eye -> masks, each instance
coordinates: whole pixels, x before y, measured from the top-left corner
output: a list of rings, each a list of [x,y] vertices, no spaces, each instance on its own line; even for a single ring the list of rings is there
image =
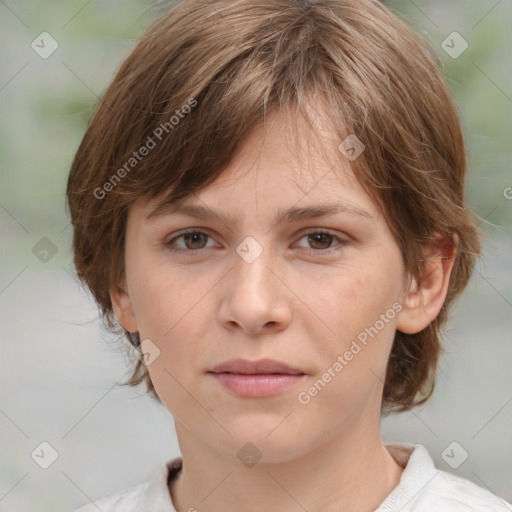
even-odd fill
[[[207,240],[212,237],[206,233],[192,229],[177,235],[165,242],[165,246],[170,250],[176,252],[184,252],[193,253],[211,247],[206,246]],[[301,237],[300,240],[306,239],[308,243],[313,250],[308,252],[317,255],[322,253],[329,252],[333,248],[332,243],[336,240],[340,243],[336,244],[342,246],[348,242],[337,235],[325,230],[316,229],[318,230],[312,230]],[[177,244],[178,240],[182,242],[182,245]]]
[[[347,241],[336,235],[326,230],[313,230],[302,236],[301,240],[306,238],[306,242],[314,249],[313,253],[317,254],[323,252],[332,252],[328,250],[333,248],[332,242],[336,240],[340,243],[337,245],[345,245]]]
[[[183,251],[190,252],[194,252],[197,250],[204,249],[205,245],[206,239],[211,237],[206,233],[202,232],[193,230],[189,230],[178,235],[174,237],[165,243],[166,247],[173,251],[179,252]],[[184,247],[179,245],[176,249],[176,241],[182,239],[183,239]]]

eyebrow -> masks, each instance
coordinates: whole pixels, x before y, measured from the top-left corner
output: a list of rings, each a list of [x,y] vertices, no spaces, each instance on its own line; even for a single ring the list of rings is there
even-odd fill
[[[274,225],[286,222],[290,223],[306,219],[310,219],[345,214],[365,219],[374,220],[373,216],[367,212],[351,204],[342,202],[319,204],[306,207],[294,207],[287,209],[282,209],[278,210],[274,218]],[[216,217],[228,225],[234,225],[238,223],[238,219],[236,215],[229,214],[221,212],[204,205],[198,205],[181,202],[177,202],[171,203],[166,201],[159,204],[146,216],[146,220],[150,221],[161,217],[180,214],[199,219],[206,219]]]

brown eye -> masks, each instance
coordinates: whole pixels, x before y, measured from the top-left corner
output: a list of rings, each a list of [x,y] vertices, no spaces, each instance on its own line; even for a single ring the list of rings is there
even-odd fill
[[[192,250],[199,249],[203,248],[207,238],[209,236],[203,233],[195,232],[193,233],[186,233],[182,235],[184,241],[187,248]]]
[[[306,249],[311,249],[307,252],[314,255],[326,255],[338,250],[343,249],[349,242],[347,239],[336,234],[320,229],[316,229],[304,234],[300,240],[299,247]]]
[[[184,232],[176,236],[164,244],[166,247],[173,251],[190,252],[206,248],[206,245],[209,238],[212,238],[207,234],[202,232],[196,231],[191,231],[187,232]],[[178,241],[182,241],[182,243],[178,244]]]
[[[320,232],[316,233],[308,234],[308,241],[311,245],[312,248],[321,250],[323,249],[327,249],[330,247],[334,237],[327,233]]]

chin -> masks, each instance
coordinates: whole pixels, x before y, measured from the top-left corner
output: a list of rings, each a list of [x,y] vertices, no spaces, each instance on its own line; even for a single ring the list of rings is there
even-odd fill
[[[303,437],[297,431],[284,426],[284,422],[280,426],[276,427],[283,418],[282,416],[278,422],[259,421],[243,424],[239,423],[237,428],[232,424],[226,427],[233,437],[223,436],[219,443],[219,449],[228,457],[234,457],[243,463],[247,460],[257,461],[258,464],[265,463],[269,464],[290,462],[306,453],[308,449]],[[248,462],[248,467],[252,464]]]

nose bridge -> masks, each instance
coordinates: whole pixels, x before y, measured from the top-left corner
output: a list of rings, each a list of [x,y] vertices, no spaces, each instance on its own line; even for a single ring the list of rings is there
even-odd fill
[[[219,319],[224,326],[230,329],[237,325],[248,333],[256,334],[263,329],[285,329],[291,319],[290,303],[286,295],[286,288],[275,275],[276,259],[271,247],[269,236],[257,235],[247,236],[235,249],[234,266],[223,289],[219,313]]]
[[[259,286],[263,286],[268,287],[268,281],[273,277],[272,273],[268,267],[272,268],[273,255],[268,236],[258,235],[248,236],[236,247],[235,268],[236,280],[241,279],[242,288],[246,285],[252,293],[256,293]]]

